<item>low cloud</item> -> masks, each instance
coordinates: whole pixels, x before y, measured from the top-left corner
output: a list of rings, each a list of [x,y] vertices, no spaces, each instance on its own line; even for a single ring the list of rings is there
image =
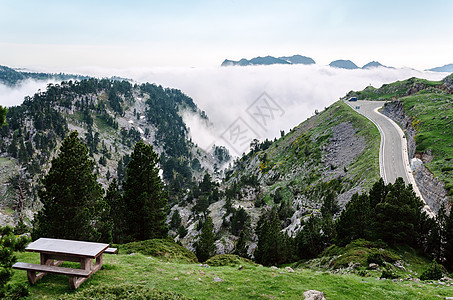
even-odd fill
[[[12,106],[16,106],[21,104],[26,96],[32,96],[40,90],[45,91],[48,83],[56,83],[53,81],[38,81],[29,79],[19,82],[16,86],[11,86],[0,84],[0,105],[8,107]]]
[[[446,77],[447,73],[424,72],[411,69],[396,69],[378,68],[366,70],[347,70],[315,65],[295,65],[285,66],[274,65],[270,66],[192,68],[149,68],[111,69],[88,67],[75,70],[48,70],[54,72],[76,73],[100,77],[109,77],[114,75],[133,79],[138,82],[148,82],[179,89],[192,98],[199,108],[207,113],[212,126],[207,126],[205,121],[193,114],[185,114],[184,119],[189,127],[193,141],[203,148],[208,149],[212,144],[228,146],[234,155],[239,155],[248,149],[248,144],[253,137],[262,140],[280,136],[280,130],[287,132],[314,114],[315,110],[321,111],[351,90],[361,90],[370,85],[378,88],[383,84],[414,77],[438,80]],[[25,86],[21,92],[17,91],[8,98],[21,98],[34,89],[29,83],[29,91],[25,92]],[[249,133],[245,139],[240,139],[233,134],[242,132],[247,129]],[[263,124],[264,115],[270,116]],[[266,98],[262,100],[263,92]]]
[[[414,77],[438,80],[447,75],[443,73],[423,72],[412,69],[397,69],[377,68],[366,70],[347,70],[315,65],[307,66],[300,65],[286,66],[268,66],[199,68],[163,68],[120,71],[120,75],[134,79],[140,82],[154,82],[163,86],[177,88],[193,98],[198,107],[206,112],[212,123],[211,127],[206,127],[204,121],[192,115],[185,115],[185,121],[191,129],[192,139],[202,147],[206,148],[213,144],[228,146],[233,154],[239,155],[247,150],[251,137],[261,139],[279,137],[281,129],[286,132],[314,114],[315,110],[320,111],[347,94],[351,90],[361,90],[370,85],[378,88],[383,84]],[[240,143],[231,136],[229,130],[239,130],[249,130],[251,136],[247,136],[247,143]],[[264,92],[274,104],[267,107],[260,98]],[[263,115],[272,115],[263,126]],[[260,106],[261,117],[256,115],[256,106]]]

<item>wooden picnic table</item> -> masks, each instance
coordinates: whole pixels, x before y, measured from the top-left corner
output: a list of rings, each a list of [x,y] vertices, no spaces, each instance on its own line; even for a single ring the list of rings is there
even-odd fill
[[[99,270],[102,266],[104,253],[112,253],[113,248],[109,248],[109,244],[90,242],[70,240],[46,238],[41,238],[27,245],[25,250],[27,251],[40,253],[40,265],[34,264],[22,263],[18,262],[12,267],[16,269],[27,270],[27,276],[30,283],[33,284],[47,273],[52,273],[68,275],[71,288],[76,289],[93,274]],[[64,261],[75,262],[80,262],[80,269],[59,267]],[[95,264],[92,263],[95,258]]]

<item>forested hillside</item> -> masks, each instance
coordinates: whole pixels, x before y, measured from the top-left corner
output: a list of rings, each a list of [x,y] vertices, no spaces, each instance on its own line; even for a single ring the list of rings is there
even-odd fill
[[[0,143],[1,162],[4,171],[1,175],[1,182],[10,184],[3,186],[1,192],[4,206],[27,211],[27,219],[32,218],[32,212],[39,209],[40,203],[35,192],[40,178],[46,171],[58,145],[69,132],[76,129],[86,143],[90,155],[95,162],[95,171],[99,176],[100,183],[106,188],[111,178],[117,178],[120,187],[126,175],[125,170],[130,158],[131,150],[138,141],[142,139],[153,146],[160,155],[160,166],[163,171],[162,175],[173,200],[197,178],[202,177],[205,172],[213,173],[213,165],[224,163],[217,160],[216,153],[226,149],[215,146],[211,153],[207,153],[191,142],[187,128],[182,118],[182,111],[190,111],[206,117],[197,107],[192,99],[178,90],[165,88],[152,84],[132,84],[127,81],[89,78],[79,81],[64,81],[59,84],[49,84],[46,90],[25,98],[22,105],[9,108],[6,117],[7,124],[0,129],[1,136]]]
[[[340,204],[334,215],[338,214],[354,193],[368,190],[379,177],[378,153],[379,149],[379,134],[377,129],[365,118],[353,112],[351,108],[339,101],[307,120],[277,140],[252,141],[250,152],[235,160],[233,167],[225,172],[225,178],[220,185],[210,182],[210,178],[205,178],[199,185],[192,188],[188,195],[172,208],[172,232],[189,250],[197,247],[192,243],[201,231],[208,215],[212,219],[218,253],[228,253],[234,251],[239,239],[243,245],[242,252],[252,255],[257,245],[260,219],[272,209],[276,209],[278,218],[278,228],[290,236],[296,234],[308,219],[319,216],[323,202],[327,199],[336,200]],[[182,225],[186,230],[177,229]]]
[[[81,80],[90,78],[89,76],[77,75],[73,74],[55,73],[30,72],[22,71],[17,71],[11,68],[4,66],[0,66],[0,83],[12,86],[17,84],[26,79],[41,80],[43,81],[48,80],[62,81],[65,80]]]

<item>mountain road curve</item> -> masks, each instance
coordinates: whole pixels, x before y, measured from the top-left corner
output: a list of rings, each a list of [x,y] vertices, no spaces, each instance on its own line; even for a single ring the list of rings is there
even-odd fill
[[[404,133],[400,127],[391,119],[377,111],[386,103],[382,101],[370,101],[360,100],[358,101],[345,101],[349,106],[357,112],[363,115],[373,122],[379,130],[381,136],[380,151],[379,156],[380,174],[386,184],[395,182],[396,178],[402,177],[406,184],[412,184],[415,193],[423,200],[423,198],[414,179],[409,161],[407,150],[407,144]],[[434,214],[430,207],[425,203],[425,210],[429,215],[433,216]]]

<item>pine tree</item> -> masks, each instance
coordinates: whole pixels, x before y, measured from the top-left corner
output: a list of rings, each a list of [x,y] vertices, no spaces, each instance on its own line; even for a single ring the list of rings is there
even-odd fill
[[[123,243],[123,232],[126,221],[126,210],[123,197],[119,191],[118,185],[115,177],[110,184],[107,190],[106,194],[104,198],[105,202],[110,206],[109,218],[112,223],[112,239],[114,243]]]
[[[294,252],[292,239],[288,237],[285,233],[281,232],[281,228],[280,221],[278,217],[276,209],[274,208],[269,212],[262,215],[258,223],[257,233],[258,235],[258,243],[254,254],[256,262],[265,265],[283,264],[292,260]]]
[[[246,242],[246,236],[244,231],[241,231],[239,235],[239,238],[235,245],[234,252],[232,253],[244,258],[249,258],[247,245]]]
[[[102,199],[103,192],[101,186],[96,180],[96,175],[93,174],[94,162],[89,159],[87,147],[83,142],[79,140],[77,131],[73,131],[64,140],[61,146],[58,156],[52,160],[52,165],[48,173],[43,180],[43,188],[38,191],[38,196],[43,204],[43,208],[38,214],[35,220],[34,230],[32,234],[33,238],[45,237],[92,241],[98,241],[102,236],[93,225],[93,221],[99,217],[99,203]],[[100,226],[99,222],[95,222]]]
[[[204,224],[203,225],[199,239],[196,243],[195,248],[196,255],[199,261],[203,262],[207,260],[215,254],[216,248],[214,243],[215,241],[212,219],[208,216]]]
[[[164,238],[167,236],[168,228],[166,224],[167,208],[167,195],[160,177],[159,178],[158,156],[153,150],[153,145],[147,145],[142,141],[138,141],[135,146],[130,161],[127,166],[127,178],[123,185],[124,191],[124,201],[127,213],[127,222],[125,226],[126,240],[130,241],[143,240],[157,238]]]
[[[412,246],[416,246],[420,236],[418,225],[426,219],[427,215],[422,210],[424,203],[418,198],[413,190],[411,185],[406,186],[402,178],[398,177],[394,183],[387,186],[388,192],[383,202],[377,204],[375,208],[377,229],[377,234],[385,241],[390,244],[406,244]]]
[[[346,208],[341,213],[335,224],[337,236],[337,244],[344,246],[353,240],[361,238],[366,239],[371,238],[371,227],[373,222],[370,204],[369,196],[365,194],[360,195],[356,193],[352,196],[350,201],[346,204]]]
[[[325,239],[322,233],[322,219],[316,216],[312,215],[307,221],[304,225],[303,229],[298,232],[296,239],[297,254],[301,259],[309,258],[313,258],[322,252],[325,246]]]
[[[438,261],[442,261],[444,257],[445,247],[447,243],[446,236],[447,224],[448,218],[445,206],[443,204],[439,210],[433,221],[432,227],[428,237],[427,245],[427,249],[433,257],[435,259]]]
[[[244,209],[243,207],[242,207],[237,210],[233,211],[233,214],[231,218],[231,230],[232,234],[237,235],[241,232],[245,231],[250,219],[250,217]]]
[[[4,107],[0,106],[0,127],[5,124],[6,124],[6,117],[7,111],[6,107]]]
[[[323,203],[321,209],[321,213],[323,217],[330,217],[330,218],[340,211],[340,206],[339,208],[338,202],[336,198],[336,193],[333,191],[329,191],[325,197],[324,198]]]
[[[203,213],[205,217],[208,211],[209,204],[208,197],[207,197],[204,195],[200,195],[197,200],[196,203],[197,204],[193,207],[196,212],[199,213]]]
[[[180,214],[178,210],[174,210],[170,223],[171,228],[175,230],[179,229],[178,228],[181,224],[181,218]]]
[[[208,196],[212,189],[212,184],[211,180],[212,180],[211,176],[207,173],[206,173],[203,178],[204,179],[200,182],[199,186],[201,193]]]
[[[22,251],[26,245],[29,241],[25,236],[17,237],[13,234],[13,229],[8,226],[0,227],[0,299],[18,299],[28,295],[28,291],[24,285],[12,286],[8,283],[12,276],[12,265],[16,262],[16,258],[14,255],[14,251]],[[12,298],[14,294],[16,297]]]
[[[444,234],[445,234],[445,239],[446,241],[444,253],[445,265],[448,270],[453,271],[453,208],[451,208],[450,211],[449,215],[446,221],[446,226]]]

